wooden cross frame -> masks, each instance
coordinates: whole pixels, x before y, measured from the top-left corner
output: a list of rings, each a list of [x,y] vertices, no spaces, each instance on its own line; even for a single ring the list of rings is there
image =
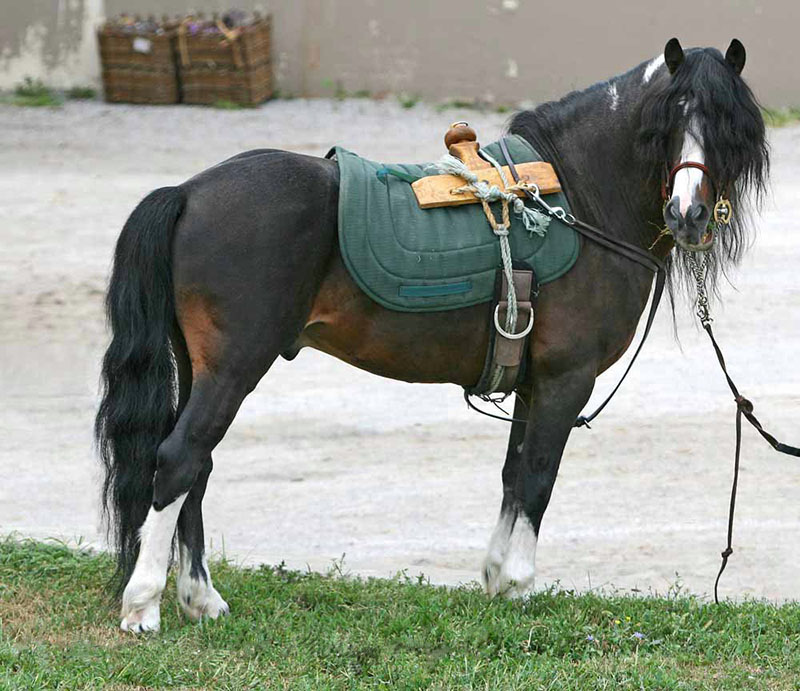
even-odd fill
[[[459,176],[445,174],[424,177],[411,184],[421,209],[463,205],[481,201],[470,191],[456,191],[465,186],[465,181]],[[460,160],[472,171],[479,171],[480,177],[491,185],[503,186],[500,175],[491,164],[479,156],[478,152],[480,147],[474,130],[465,122],[455,122],[445,135],[444,141],[449,153]],[[542,195],[560,192],[561,188],[558,178],[551,164],[543,162],[516,163],[516,168],[521,180],[537,184]],[[503,170],[507,180],[512,181],[513,177],[508,167],[504,165]],[[518,197],[525,197],[524,189],[513,190]]]

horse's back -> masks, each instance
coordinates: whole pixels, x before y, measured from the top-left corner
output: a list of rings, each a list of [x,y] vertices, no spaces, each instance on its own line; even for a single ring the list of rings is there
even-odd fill
[[[336,235],[339,172],[335,162],[322,158],[273,149],[258,149],[241,153],[209,168],[191,178],[181,185],[187,197],[186,209],[177,227],[174,251],[177,259],[184,255],[192,255],[199,242],[206,252],[216,252],[223,248],[236,251],[230,244],[235,242],[240,252],[270,251],[300,242],[307,245],[331,247]]]
[[[316,201],[324,206],[337,201],[339,173],[336,163],[328,159],[277,149],[256,149],[240,153],[210,167],[186,181],[182,186],[191,204],[201,206],[210,200],[219,203],[227,199],[231,202],[257,204],[261,201],[272,204],[276,201],[292,202],[302,198],[303,203],[312,204]]]

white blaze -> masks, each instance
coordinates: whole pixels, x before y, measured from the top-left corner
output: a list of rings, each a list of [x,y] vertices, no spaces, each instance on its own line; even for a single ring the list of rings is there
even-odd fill
[[[673,198],[678,197],[680,201],[680,211],[683,216],[690,206],[696,191],[701,185],[704,173],[698,168],[690,167],[677,171],[673,181]],[[705,164],[704,155],[700,130],[697,121],[693,117],[686,130],[682,147],[680,163],[690,162]]]

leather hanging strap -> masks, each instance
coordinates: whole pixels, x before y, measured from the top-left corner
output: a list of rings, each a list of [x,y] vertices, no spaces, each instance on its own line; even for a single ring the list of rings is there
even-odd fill
[[[523,358],[528,348],[529,336],[511,340],[500,332],[496,332],[494,341],[493,360],[495,365],[503,368],[502,377],[496,391],[509,392],[515,390]],[[534,316],[531,294],[533,286],[533,271],[513,269],[513,285],[516,298],[518,311],[517,332],[522,333],[527,329]],[[498,303],[498,318],[500,323],[504,325],[508,304],[507,297],[503,297]],[[504,272],[501,276],[501,296],[507,296],[509,292]]]

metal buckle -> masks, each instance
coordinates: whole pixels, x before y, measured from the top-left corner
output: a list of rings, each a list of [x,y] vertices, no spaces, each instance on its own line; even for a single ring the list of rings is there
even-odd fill
[[[523,332],[516,334],[509,334],[499,325],[499,314],[500,304],[496,305],[494,316],[494,324],[497,331],[500,335],[510,340],[518,340],[527,336],[532,331],[534,320],[534,313],[532,308],[530,308],[530,315],[528,324]]]
[[[716,203],[713,210],[713,217],[715,222],[721,225],[727,225],[730,223],[732,216],[732,206],[729,200],[721,196]]]

